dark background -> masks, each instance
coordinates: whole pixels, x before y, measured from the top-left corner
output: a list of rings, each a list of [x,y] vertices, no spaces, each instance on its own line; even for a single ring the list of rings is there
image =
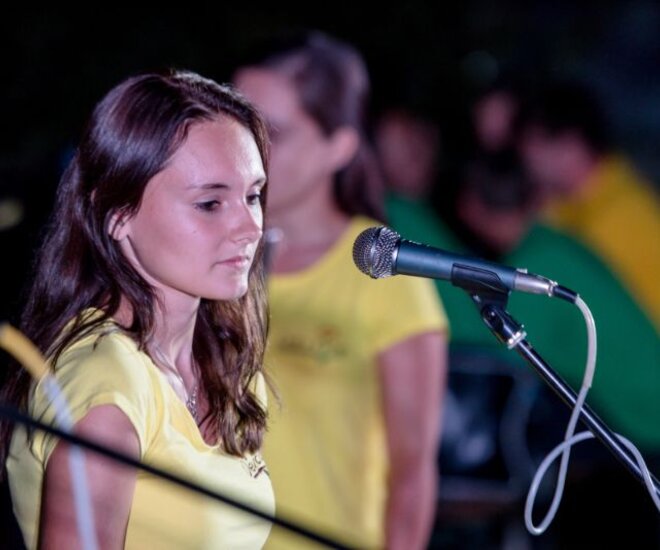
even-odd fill
[[[3,292],[0,296],[0,317],[14,320],[33,247],[51,203],[57,179],[84,121],[96,101],[117,82],[132,73],[168,66],[191,69],[224,82],[230,78],[231,70],[255,41],[273,32],[289,28],[316,27],[350,41],[364,53],[372,76],[374,109],[396,101],[412,106],[441,123],[446,159],[458,158],[466,145],[466,107],[477,92],[501,75],[512,75],[529,84],[541,85],[551,77],[575,76],[594,85],[610,117],[616,140],[654,181],[660,181],[660,37],[660,2],[652,0],[581,2],[551,1],[475,0],[440,2],[400,1],[391,7],[367,7],[359,2],[307,4],[303,9],[282,1],[262,6],[251,3],[235,5],[220,2],[123,10],[92,6],[74,10],[58,5],[40,10],[14,6],[6,9],[0,22],[0,50],[2,57],[0,112],[0,206],[13,197],[23,209],[23,221],[12,229],[0,232],[0,249],[3,254]]]

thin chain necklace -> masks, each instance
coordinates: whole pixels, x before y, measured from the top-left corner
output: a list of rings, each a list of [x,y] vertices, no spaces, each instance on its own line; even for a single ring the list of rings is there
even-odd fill
[[[157,344],[152,343],[150,349],[153,355],[152,359],[157,358],[157,362],[175,375],[179,380],[186,393],[186,398],[185,403],[186,407],[195,421],[198,422],[198,394],[199,386],[196,382],[192,390],[188,391],[186,387],[182,376],[174,364],[170,362]]]
[[[195,421],[198,422],[198,410],[197,405],[198,391],[199,387],[196,383],[194,387],[190,393],[186,401],[186,406]]]

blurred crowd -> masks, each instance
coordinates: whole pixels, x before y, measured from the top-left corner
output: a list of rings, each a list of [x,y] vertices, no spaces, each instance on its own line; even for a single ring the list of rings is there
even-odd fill
[[[392,105],[377,115],[374,136],[386,183],[385,202],[389,223],[406,238],[456,252],[474,255],[541,274],[578,292],[593,311],[598,331],[598,356],[596,376],[587,401],[613,430],[633,440],[655,465],[660,454],[660,403],[656,398],[660,383],[659,301],[660,297],[660,212],[657,186],[636,169],[633,162],[611,139],[605,112],[593,87],[575,80],[549,81],[533,90],[503,79],[475,95],[469,113],[471,140],[467,155],[458,162],[444,154],[442,144],[454,138],[440,133],[440,123],[403,105]],[[525,458],[532,467],[561,437],[568,409],[538,381],[526,382],[522,401],[511,388],[521,384],[511,372],[511,384],[502,387],[501,351],[465,292],[439,280],[436,284],[450,322],[449,384],[440,457],[441,472],[439,520],[443,527],[465,525],[477,546],[520,540],[507,527],[507,511],[514,510],[521,522],[519,500],[527,489]],[[658,542],[658,517],[647,495],[629,482],[629,476],[604,450],[576,449],[564,506],[549,537],[562,548],[630,542],[650,548]],[[537,296],[513,294],[508,309],[524,325],[529,342],[576,391],[584,375],[586,332],[578,310]],[[460,548],[468,534],[459,528],[456,539],[440,526],[437,540]],[[518,462],[507,456],[506,445],[520,449]],[[456,504],[467,504],[467,512],[456,518]],[[506,352],[511,368],[520,361]],[[512,507],[500,505],[507,496]],[[504,403],[492,395],[499,391]]]

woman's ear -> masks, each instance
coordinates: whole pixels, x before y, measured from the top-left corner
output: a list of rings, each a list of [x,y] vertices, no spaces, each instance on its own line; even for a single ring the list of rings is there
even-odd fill
[[[129,227],[128,219],[129,217],[125,211],[115,211],[111,216],[108,228],[108,233],[114,240],[119,241],[123,240],[128,235]]]
[[[356,155],[360,146],[360,142],[361,138],[356,130],[349,126],[342,126],[334,131],[330,138],[331,161],[335,170],[338,171],[346,167],[353,159]]]

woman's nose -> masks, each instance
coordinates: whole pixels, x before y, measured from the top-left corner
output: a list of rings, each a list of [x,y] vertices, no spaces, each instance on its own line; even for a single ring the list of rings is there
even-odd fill
[[[235,241],[244,241],[248,243],[255,242],[261,238],[263,230],[263,217],[261,208],[248,205],[242,205],[239,209],[236,218],[236,223],[233,233]]]

